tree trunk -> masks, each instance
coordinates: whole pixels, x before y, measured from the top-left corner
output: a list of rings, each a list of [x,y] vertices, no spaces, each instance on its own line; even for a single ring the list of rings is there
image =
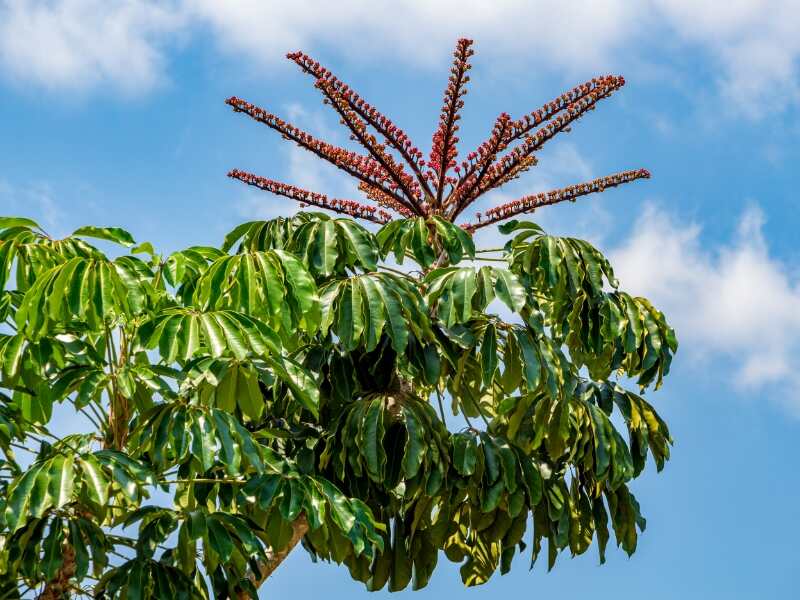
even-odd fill
[[[74,576],[76,571],[75,552],[71,545],[65,544],[62,549],[63,551],[63,561],[62,565],[52,580],[47,583],[37,600],[61,600],[69,596],[70,584],[70,579]]]
[[[279,550],[273,550],[271,549],[267,551],[267,561],[259,561],[259,573],[250,572],[248,576],[255,588],[258,589],[274,571],[287,557],[290,553],[301,540],[309,529],[309,525],[307,519],[303,513],[292,524],[292,535],[289,541],[285,547]],[[246,591],[239,591],[237,595],[237,600],[247,600],[250,596]]]

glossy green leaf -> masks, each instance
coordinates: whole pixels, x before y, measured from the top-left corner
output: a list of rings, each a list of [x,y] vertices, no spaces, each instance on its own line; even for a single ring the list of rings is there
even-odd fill
[[[74,231],[71,235],[76,236],[89,237],[114,242],[122,245],[128,247],[134,246],[136,243],[132,235],[123,229],[116,227],[106,227],[84,226]]]

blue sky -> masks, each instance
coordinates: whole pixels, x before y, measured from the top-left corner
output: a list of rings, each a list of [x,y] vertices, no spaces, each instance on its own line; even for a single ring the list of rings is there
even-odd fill
[[[563,558],[549,575],[540,564],[530,574],[523,558],[511,573],[475,590],[463,590],[456,569],[445,564],[418,598],[483,598],[522,594],[630,598],[790,598],[799,594],[800,484],[794,474],[800,424],[800,259],[797,248],[797,164],[800,157],[800,80],[798,76],[800,4],[792,0],[531,2],[291,2],[103,2],[96,0],[0,1],[0,213],[34,217],[55,234],[66,234],[82,224],[121,225],[167,252],[188,245],[217,243],[239,221],[276,216],[296,208],[224,177],[233,166],[337,196],[354,194],[353,184],[289,146],[264,127],[232,113],[222,100],[234,94],[291,118],[297,124],[339,145],[348,141],[306,78],[282,57],[288,50],[303,49],[321,60],[400,125],[425,149],[434,128],[453,44],[458,36],[474,37],[476,53],[462,129],[462,154],[481,141],[501,110],[519,117],[595,74],[623,73],[629,84],[541,152],[539,166],[484,205],[626,169],[647,167],[654,178],[537,213],[537,220],[552,232],[588,237],[611,256],[625,290],[650,297],[675,326],[682,345],[664,389],[649,395],[674,431],[674,458],[661,475],[649,474],[633,485],[649,523],[637,553],[630,560],[619,550],[601,568],[594,552],[573,560]],[[277,572],[264,594],[300,599],[366,594],[340,567],[312,565],[300,550]],[[499,236],[487,231],[481,242],[496,245]]]

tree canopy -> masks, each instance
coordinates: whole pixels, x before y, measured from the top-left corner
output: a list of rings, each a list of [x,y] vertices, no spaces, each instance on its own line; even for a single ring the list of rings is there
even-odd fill
[[[356,177],[370,204],[339,200],[236,170],[230,176],[275,193],[346,215],[309,212],[239,225],[217,247],[195,246],[164,255],[121,228],[87,226],[56,240],[30,218],[0,217],[0,593],[0,597],[200,598],[255,598],[258,588],[298,543],[314,558],[339,563],[370,590],[425,587],[441,558],[458,564],[465,585],[483,584],[497,571],[506,574],[522,553],[532,565],[544,550],[549,569],[560,553],[583,554],[595,543],[602,563],[612,532],[618,546],[631,555],[646,524],[629,484],[652,462],[661,471],[672,445],[668,427],[642,393],[660,387],[678,345],[673,331],[651,302],[620,290],[612,267],[598,249],[583,240],[549,235],[534,222],[511,217],[650,175],[643,169],[520,199],[461,225],[455,221],[473,201],[535,165],[534,151],[623,84],[618,76],[592,80],[517,121],[501,114],[488,141],[456,165],[457,124],[472,51],[470,40],[460,40],[428,161],[405,134],[328,71],[302,53],[291,54],[369,155],[334,147],[235,97],[227,102]],[[501,249],[476,249],[473,231],[500,222]],[[83,428],[65,433],[64,419]]]

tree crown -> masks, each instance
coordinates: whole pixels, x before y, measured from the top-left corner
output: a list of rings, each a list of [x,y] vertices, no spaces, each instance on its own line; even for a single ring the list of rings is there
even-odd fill
[[[534,562],[546,543],[549,568],[562,550],[581,555],[596,540],[602,563],[612,527],[618,544],[630,555],[645,524],[628,484],[642,472],[650,455],[659,471],[668,458],[671,439],[667,426],[640,392],[660,385],[678,345],[673,331],[651,302],[621,291],[608,260],[587,241],[548,235],[535,223],[512,217],[650,175],[641,169],[522,198],[459,225],[455,221],[476,199],[535,166],[538,148],[624,84],[622,77],[595,78],[517,121],[501,113],[488,140],[457,163],[458,124],[470,68],[471,40],[459,40],[430,154],[426,159],[402,131],[322,66],[300,52],[288,55],[307,73],[367,155],[333,146],[236,97],[227,103],[355,177],[370,204],[336,199],[236,170],[229,175],[270,192],[346,215],[338,218],[319,212],[241,224],[217,247],[194,246],[163,256],[121,228],[86,226],[59,241],[29,218],[0,217],[0,451],[0,586],[9,598],[35,591],[48,599],[78,594],[106,597],[254,597],[259,586],[299,542],[313,557],[341,563],[371,590],[426,586],[441,555],[460,565],[464,584],[482,584],[528,548]],[[473,231],[498,222],[507,242],[502,249],[475,249]],[[56,405],[84,420],[87,432],[57,435],[53,417]],[[618,378],[636,379],[640,393],[625,390]],[[375,223],[370,230],[353,219]]]

